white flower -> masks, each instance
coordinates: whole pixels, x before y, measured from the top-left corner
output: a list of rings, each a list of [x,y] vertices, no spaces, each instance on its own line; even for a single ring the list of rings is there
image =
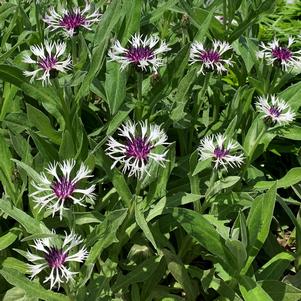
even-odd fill
[[[292,68],[297,65],[300,65],[301,61],[301,50],[296,51],[292,51],[291,47],[295,42],[294,38],[289,37],[287,46],[281,46],[278,39],[274,38],[274,40],[266,45],[262,42],[260,45],[261,50],[257,52],[257,58],[265,58],[269,64],[277,64],[281,66],[283,70],[287,71],[288,68]]]
[[[198,74],[202,73],[203,74],[211,70],[216,70],[220,75],[223,71],[227,71],[224,65],[228,65],[232,66],[233,65],[230,59],[223,59],[222,56],[224,53],[232,48],[227,42],[218,41],[214,40],[213,43],[212,48],[205,48],[202,42],[196,42],[192,43],[190,51],[190,64],[199,63],[201,64]]]
[[[67,59],[63,60],[59,57],[63,57],[66,49],[66,44],[63,42],[51,42],[45,41],[44,45],[35,45],[30,47],[31,51],[36,58],[32,59],[30,55],[25,55],[23,59],[24,63],[32,64],[36,65],[37,69],[33,71],[24,71],[25,76],[31,77],[31,83],[36,78],[38,80],[42,80],[42,84],[51,84],[50,79],[51,75],[55,75],[55,73],[59,71],[65,73],[65,69],[70,69],[71,65],[71,58],[70,53],[67,57]]]
[[[80,236],[78,236],[72,232],[68,236],[65,231],[65,237],[63,242],[58,245],[56,241],[51,237],[34,240],[34,245],[30,245],[38,251],[38,255],[34,254],[27,250],[26,258],[33,263],[28,265],[29,271],[31,274],[30,278],[33,279],[38,274],[45,269],[50,270],[49,276],[45,278],[44,283],[50,282],[50,289],[57,285],[59,290],[61,284],[73,280],[74,275],[79,272],[72,272],[66,263],[71,262],[83,262],[87,258],[88,254],[85,245],[75,253],[72,249],[81,244],[83,241]],[[53,234],[56,234],[53,229]]]
[[[258,101],[256,103],[256,107],[259,112],[263,114],[262,118],[264,118],[267,122],[271,122],[272,125],[275,125],[277,123],[280,125],[289,123],[293,121],[295,117],[295,113],[291,110],[289,106],[285,101],[281,99],[276,97],[275,95],[271,95],[271,96],[262,97],[258,97]]]
[[[91,6],[87,1],[85,7],[82,11],[80,8],[74,8],[70,10],[63,9],[61,13],[56,12],[52,6],[50,9],[49,14],[44,17],[43,21],[48,24],[48,28],[52,31],[59,29],[63,29],[66,35],[70,37],[77,33],[77,32],[81,26],[88,30],[92,30],[91,29],[92,24],[99,21],[102,15],[96,10],[90,13]]]
[[[155,152],[156,147],[164,145],[168,145],[167,140],[167,136],[163,130],[157,125],[148,125],[147,121],[136,123],[128,121],[119,129],[119,136],[125,139],[124,141],[118,142],[113,137],[109,137],[108,140],[106,153],[115,161],[110,168],[114,168],[117,163],[121,163],[123,166],[123,171],[125,174],[128,170],[130,176],[134,175],[141,179],[145,173],[149,173],[148,169],[150,161],[153,161],[163,166],[166,160],[167,151]]]
[[[214,168],[223,167],[227,170],[227,166],[233,167],[237,166],[238,168],[243,162],[244,158],[243,154],[237,152],[240,148],[238,143],[228,138],[221,134],[216,134],[218,135],[206,136],[200,141],[200,145],[198,149],[200,157],[200,160],[206,160],[212,158],[214,163]]]
[[[143,71],[154,71],[156,74],[158,68],[163,65],[163,60],[160,56],[161,54],[170,50],[170,49],[164,41],[161,41],[159,47],[156,47],[160,40],[159,37],[153,35],[144,37],[138,34],[134,34],[129,42],[132,45],[128,48],[122,47],[119,41],[115,41],[114,46],[110,49],[108,54],[112,61],[116,61],[121,63],[121,70],[125,69],[129,64],[133,64],[137,68],[139,68]]]
[[[79,182],[83,179],[92,177],[91,172],[82,162],[79,169],[73,178],[71,177],[71,173],[76,163],[75,160],[66,160],[60,163],[49,164],[48,168],[46,168],[46,172],[51,176],[51,180],[43,173],[40,174],[40,182],[38,183],[33,182],[32,185],[37,190],[30,195],[36,204],[35,207],[40,207],[39,212],[45,207],[48,209],[52,210],[52,217],[58,211],[60,215],[60,219],[62,219],[63,211],[70,202],[76,205],[86,206],[83,202],[85,198],[88,198],[92,203],[96,195],[92,192],[95,190],[95,184],[86,189],[79,188]],[[60,170],[60,173],[57,172],[57,166]]]

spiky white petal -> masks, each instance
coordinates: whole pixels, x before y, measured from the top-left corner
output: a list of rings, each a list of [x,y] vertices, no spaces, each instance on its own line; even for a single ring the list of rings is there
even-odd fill
[[[165,41],[160,41],[159,37],[154,35],[147,36],[143,37],[144,36],[137,33],[131,37],[131,39],[129,42],[131,46],[129,48],[125,48],[121,46],[120,41],[116,40],[111,48],[108,53],[111,61],[118,61],[121,65],[121,70],[123,70],[130,64],[134,64],[142,70],[145,71],[149,70],[157,73],[158,68],[164,64],[164,60],[160,55],[170,50]],[[129,57],[129,51],[132,49],[149,49],[151,55],[138,57],[136,62],[133,62]]]
[[[267,62],[268,64],[272,64],[279,63],[284,71],[289,71],[287,70],[301,65],[301,50],[292,51],[292,47],[295,43],[295,39],[293,37],[289,37],[288,40],[287,45],[280,44],[279,40],[276,38],[272,39],[274,40],[266,44],[262,42],[260,44],[260,49],[256,54],[259,59],[264,58]],[[278,49],[282,49],[282,51],[287,51],[288,55],[284,57],[280,58],[274,55],[276,54],[274,52]]]
[[[123,141],[119,142],[112,137],[108,138],[106,153],[114,160],[111,168],[115,167],[117,163],[121,163],[123,166],[122,171],[129,174],[129,176],[135,176],[141,179],[144,175],[150,173],[147,171],[152,160],[164,167],[167,160],[166,158],[168,150],[159,153],[155,150],[159,146],[166,146],[170,143],[167,142],[167,136],[160,126],[151,124],[142,121],[137,123],[128,121],[119,128],[119,137],[124,138]],[[148,150],[144,159],[128,154],[129,145],[133,145],[137,139],[143,139],[143,143],[147,146]]]
[[[190,64],[199,63],[200,67],[198,74],[205,74],[209,70],[215,70],[219,73],[226,72],[227,70],[226,66],[233,66],[231,59],[226,59],[222,57],[224,53],[233,48],[228,43],[223,41],[213,40],[211,48],[205,48],[204,44],[200,42],[193,42],[191,46],[190,53]],[[206,59],[203,58],[208,52],[215,53],[218,59],[210,59],[210,56],[206,57]]]
[[[63,8],[61,12],[57,12],[52,6],[49,10],[49,12],[43,19],[43,21],[48,24],[47,28],[51,31],[58,30],[56,29],[61,29],[64,31],[64,35],[71,38],[75,34],[75,30],[80,27],[90,30],[92,25],[100,20],[102,16],[97,9],[91,12],[91,5],[86,1],[85,8],[81,9],[77,7],[69,11]],[[73,25],[72,27],[68,21],[68,26],[63,22],[67,17],[72,18],[72,15],[77,15],[82,18],[82,22]]]
[[[227,166],[234,167],[240,167],[244,161],[244,157],[242,153],[237,153],[240,148],[238,143],[221,134],[216,134],[218,135],[206,136],[200,141],[200,145],[198,149],[200,158],[200,160],[204,160],[211,159],[214,163],[214,168],[224,167],[227,171]],[[216,155],[216,150],[219,150],[223,152],[223,155],[219,156]]]
[[[79,272],[74,272],[70,270],[67,266],[67,262],[82,262],[88,257],[88,252],[85,246],[82,246],[76,253],[72,250],[83,242],[80,236],[78,236],[72,231],[68,236],[65,231],[65,237],[63,243],[58,244],[57,240],[55,241],[49,237],[41,239],[34,240],[34,244],[30,245],[41,255],[34,254],[27,250],[26,256],[27,260],[34,264],[28,264],[28,271],[31,273],[30,278],[32,279],[43,270],[50,270],[49,276],[44,279],[43,283],[50,282],[50,289],[54,288],[56,285],[59,290],[61,283],[66,283],[73,280],[74,276]],[[55,249],[58,254],[64,254],[64,259],[61,263],[56,266],[50,266],[49,261],[47,261],[46,256],[50,253],[52,249]],[[51,231],[55,234],[55,230]],[[55,263],[55,258],[53,258],[53,259]]]
[[[282,99],[274,95],[269,95],[271,96],[262,97],[262,96],[258,97],[258,101],[256,102],[256,106],[257,110],[261,113],[263,113],[262,118],[268,118],[272,120],[272,122],[277,123],[280,125],[288,124],[294,120],[296,115],[291,109],[289,105]],[[277,114],[276,114],[272,112],[277,112]]]
[[[31,77],[30,82],[32,82],[36,79],[41,80],[43,85],[51,84],[50,77],[50,72],[54,70],[64,73],[71,68],[71,57],[69,53],[66,59],[61,58],[65,56],[66,44],[63,42],[53,42],[45,41],[43,45],[34,45],[30,47],[32,54],[36,57],[35,59],[31,58],[28,54],[24,55],[23,62],[30,64],[35,65],[36,69],[32,71],[24,71],[23,74],[27,77]],[[48,62],[51,60],[51,63]]]
[[[47,177],[43,171],[40,175],[40,181],[34,182],[32,184],[36,191],[30,194],[36,204],[35,207],[41,209],[46,208],[52,211],[52,217],[57,212],[59,212],[60,219],[62,219],[63,211],[67,209],[64,206],[66,201],[77,205],[86,206],[83,202],[86,197],[93,203],[95,198],[94,189],[95,191],[95,185],[91,185],[85,189],[77,187],[77,183],[84,179],[91,177],[91,170],[82,163],[79,169],[72,179],[72,172],[76,164],[75,160],[66,160],[61,163],[50,163],[45,171],[52,179]],[[72,185],[72,189],[68,195],[58,195],[55,190],[55,185],[59,185],[64,181],[70,185]]]

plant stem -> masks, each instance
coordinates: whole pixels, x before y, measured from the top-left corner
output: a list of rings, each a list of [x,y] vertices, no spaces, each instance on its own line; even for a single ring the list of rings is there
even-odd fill
[[[142,92],[143,74],[140,72],[136,72],[137,80],[137,102],[135,110],[135,116],[137,121],[139,121],[142,119],[143,115],[143,101]]]
[[[207,209],[208,205],[208,201],[209,201],[211,197],[210,194],[212,191],[214,185],[217,178],[217,174],[218,174],[217,170],[214,168],[213,167],[212,173],[210,178],[209,183],[207,190],[205,194],[205,198],[200,211],[202,213]]]

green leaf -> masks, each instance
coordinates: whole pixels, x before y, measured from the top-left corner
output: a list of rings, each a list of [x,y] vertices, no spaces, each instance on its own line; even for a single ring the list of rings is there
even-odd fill
[[[273,301],[273,300],[265,291],[261,286],[252,279],[246,276],[241,276],[239,280],[239,288],[244,299],[244,301],[256,301],[254,300],[263,301]]]
[[[122,105],[126,95],[126,74],[120,70],[120,66],[118,63],[114,62],[108,62],[106,68],[107,71],[106,74],[105,84],[106,100],[110,109],[111,115],[115,115],[118,111],[121,105]]]
[[[292,186],[300,182],[301,180],[301,167],[297,167],[289,170],[285,176],[280,179],[276,181],[258,181],[255,185],[254,187],[257,189],[268,189],[272,187],[272,186],[276,184],[276,187],[279,188],[287,188]]]
[[[292,255],[286,252],[281,252],[276,255],[272,258],[259,269],[257,270],[256,274],[256,279],[259,280],[279,280],[281,279],[284,273],[289,267],[291,262],[295,260],[295,256]]]
[[[121,289],[125,290],[128,286],[134,283],[141,282],[145,282],[153,273],[157,268],[160,263],[162,256],[153,256],[140,264],[130,272],[124,276],[123,277],[119,277],[115,283],[113,284],[112,289],[115,293]]]
[[[166,249],[163,249],[162,251],[167,264],[168,269],[176,280],[183,288],[187,295],[187,300],[195,300],[196,295],[196,291],[194,289],[192,285],[192,279],[190,279],[189,275],[184,266],[184,265],[178,256]]]
[[[246,273],[254,259],[263,245],[267,237],[270,230],[270,226],[273,216],[276,198],[276,185],[273,186],[267,193],[256,198],[253,203],[247,219],[248,239],[248,259],[246,264],[243,270],[243,273]]]
[[[150,210],[146,219],[148,222],[158,216],[166,213],[169,207],[175,207],[191,203],[193,203],[200,200],[201,196],[196,194],[181,193],[183,192],[175,194],[176,195],[161,198],[151,210]]]
[[[200,214],[191,210],[180,208],[172,208],[168,211],[170,211],[172,215],[185,231],[194,238],[206,249],[217,257],[226,271],[231,274],[237,273],[236,259],[232,257],[232,255],[228,248],[226,247],[224,239],[220,236],[212,225]]]
[[[9,82],[13,84],[19,88],[25,93],[29,96],[35,99],[45,106],[46,109],[56,117],[62,116],[58,113],[57,106],[60,102],[60,101],[57,95],[51,87],[43,87],[39,85],[34,85],[29,83],[27,79],[23,74],[21,70],[16,67],[8,65],[0,64],[0,78],[5,81]]]
[[[8,145],[3,136],[0,133],[0,152],[1,156],[0,165],[0,179],[3,184],[5,192],[9,195],[14,202],[16,201],[16,191],[14,183],[13,183],[11,178],[13,173],[13,165],[11,161],[12,156],[11,155]]]
[[[117,236],[116,238],[116,233],[118,229],[123,222],[125,218],[127,213],[127,209],[119,209],[121,210],[116,210],[108,213],[108,214],[104,220],[100,225],[95,227],[94,231],[92,232],[88,238],[87,245],[93,245],[89,253],[89,255],[85,263],[88,264],[94,263],[101,254],[102,251],[113,243],[118,241]]]
[[[24,290],[20,288],[15,287],[13,288],[8,290],[5,294],[2,301],[39,301],[38,298],[32,297],[34,298],[30,297],[27,296],[25,291]]]
[[[174,101],[175,107],[172,111],[170,117],[173,121],[178,121],[182,119],[185,116],[184,109],[189,98],[188,93],[190,89],[194,82],[196,75],[196,71],[197,70],[193,69],[187,73],[179,83],[178,90],[174,98]]]
[[[279,281],[271,280],[264,280],[266,281],[258,282],[261,286],[268,294],[274,301],[300,301],[301,294],[301,290],[293,286]]]
[[[16,270],[7,268],[2,268],[4,269],[0,270],[0,274],[4,277],[6,281],[10,283],[10,284],[23,289],[29,296],[33,297],[37,297],[43,300],[50,301],[70,301],[70,300],[67,296],[44,289],[41,285],[28,279]]]
[[[121,4],[119,0],[113,0],[110,4],[102,17],[101,21],[99,23],[96,33],[94,37],[96,46],[93,52],[90,65],[89,71],[84,79],[82,84],[75,97],[75,101],[78,102],[89,93],[90,86],[93,80],[101,69],[105,56],[107,52],[107,44],[108,44],[111,32],[123,13],[124,13],[121,8]]]
[[[144,213],[139,210],[141,210],[137,204],[135,204],[135,219],[138,225],[142,230],[147,239],[150,241],[154,248],[158,251],[158,248],[156,242],[149,226],[147,223],[143,214]]]
[[[39,222],[21,210],[12,205],[8,200],[2,199],[0,201],[0,209],[5,213],[17,221],[25,228],[27,232],[31,234],[40,233],[50,233],[46,226],[45,226],[40,222]]]
[[[28,267],[26,263],[20,260],[13,257],[6,257],[2,264],[3,267],[11,269],[14,269],[18,271],[23,274],[29,273],[28,272]],[[24,250],[23,252],[26,254],[26,253]]]
[[[14,228],[10,230],[9,231],[9,232],[5,234],[0,237],[0,251],[4,250],[5,249],[13,243],[18,237],[18,232],[20,232],[16,229]]]
[[[48,117],[42,112],[29,104],[26,104],[27,112],[27,116],[30,123],[39,130],[39,134],[46,137],[54,143],[59,145],[61,140],[60,134],[55,130],[53,128]]]

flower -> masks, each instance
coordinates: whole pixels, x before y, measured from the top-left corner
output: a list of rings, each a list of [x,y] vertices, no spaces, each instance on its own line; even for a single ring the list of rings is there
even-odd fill
[[[40,207],[39,212],[45,207],[48,209],[52,210],[52,217],[58,211],[60,215],[60,219],[62,219],[63,211],[66,208],[63,206],[71,204],[69,202],[82,206],[86,206],[83,202],[86,196],[92,203],[96,195],[92,192],[95,190],[95,184],[86,189],[78,188],[80,180],[91,177],[93,176],[88,174],[91,172],[82,162],[75,176],[71,179],[71,173],[76,163],[75,160],[66,160],[60,163],[49,164],[48,168],[46,168],[46,172],[52,177],[51,181],[44,173],[40,173],[40,183],[33,182],[33,187],[37,190],[31,194],[36,204],[35,207]],[[57,166],[60,170],[60,176],[57,171]]]
[[[50,237],[34,240],[34,245],[30,245],[37,251],[43,254],[36,255],[27,250],[26,257],[32,264],[28,264],[29,271],[31,274],[30,278],[32,279],[43,270],[47,269],[51,269],[49,276],[45,278],[44,283],[50,281],[50,290],[57,284],[59,289],[61,284],[73,279],[74,275],[78,273],[70,270],[67,266],[67,262],[83,262],[87,258],[88,254],[85,246],[83,246],[75,253],[71,250],[83,242],[82,238],[71,231],[69,235],[65,231],[65,237],[62,243],[58,244],[56,240],[54,241],[53,237]],[[55,234],[54,229],[51,233]]]
[[[228,65],[232,66],[232,63],[230,59],[223,59],[222,56],[224,53],[232,48],[227,42],[223,42],[214,40],[213,43],[213,48],[205,48],[202,42],[196,42],[192,43],[190,53],[190,64],[201,63],[201,67],[197,74],[206,74],[204,69],[215,70],[220,74],[224,71],[228,71],[227,70],[224,65]]]
[[[198,149],[200,157],[200,160],[206,160],[212,158],[214,163],[214,168],[223,167],[227,170],[227,164],[231,167],[235,167],[235,166],[239,167],[243,162],[244,157],[243,154],[237,154],[237,150],[239,149],[239,144],[236,142],[228,138],[221,134],[216,134],[218,135],[206,136],[200,141],[200,145]]]
[[[124,173],[129,171],[129,176],[137,176],[140,180],[145,173],[145,172],[149,174],[148,169],[150,161],[154,161],[164,167],[164,162],[167,161],[166,158],[167,151],[163,152],[155,152],[155,150],[158,146],[167,145],[167,136],[163,130],[157,125],[148,125],[147,121],[138,123],[127,121],[119,130],[119,136],[124,138],[126,140],[120,143],[110,136],[108,140],[106,152],[115,162],[111,166],[113,169],[118,162],[124,165],[123,170]]]
[[[282,69],[286,71],[287,71],[287,69],[295,66],[296,65],[300,65],[301,61],[301,50],[296,51],[292,51],[290,48],[294,43],[295,42],[294,38],[290,37],[289,37],[287,46],[280,46],[278,39],[274,38],[274,40],[266,45],[263,42],[260,44],[261,50],[257,52],[257,57],[260,58],[264,58],[267,60],[268,64],[272,64],[281,65]]]
[[[274,125],[278,123],[280,125],[289,123],[293,121],[295,117],[295,113],[291,110],[288,104],[283,100],[273,95],[270,96],[262,97],[258,97],[258,101],[256,103],[256,107],[259,112],[263,114],[262,118],[264,118],[266,122],[272,124],[270,125]]]
[[[44,45],[34,45],[30,47],[31,52],[36,56],[36,60],[32,59],[28,54],[23,57],[23,62],[30,64],[35,64],[38,68],[33,71],[25,71],[23,72],[25,76],[31,77],[30,83],[37,77],[37,80],[42,80],[42,84],[51,84],[50,79],[51,77],[55,76],[58,71],[65,73],[65,69],[70,69],[71,61],[71,57],[69,53],[66,60],[59,60],[63,56],[66,49],[66,44],[63,42],[51,42],[45,41]]]
[[[163,59],[159,56],[161,54],[170,50],[170,49],[164,41],[161,41],[159,47],[155,48],[160,41],[159,37],[153,35],[144,37],[138,34],[134,34],[129,42],[132,45],[128,48],[123,48],[118,40],[114,43],[113,47],[110,49],[108,54],[112,61],[116,61],[121,63],[121,70],[125,69],[129,64],[133,64],[139,71],[139,69],[143,71],[152,70],[156,73],[158,68],[163,65]]]
[[[70,10],[63,9],[61,13],[57,13],[53,7],[49,9],[49,14],[44,17],[43,21],[48,24],[48,28],[52,31],[62,28],[64,30],[66,35],[70,37],[77,33],[80,27],[84,27],[88,30],[91,30],[91,25],[96,22],[99,21],[102,15],[98,11],[98,9],[90,13],[89,13],[91,9],[91,5],[86,2],[86,7],[82,10],[79,8],[74,8]]]

